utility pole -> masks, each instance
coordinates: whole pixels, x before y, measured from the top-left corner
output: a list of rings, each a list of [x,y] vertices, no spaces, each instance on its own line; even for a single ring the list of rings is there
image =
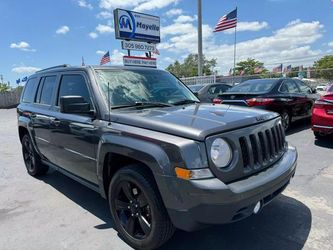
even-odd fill
[[[201,76],[203,75],[203,61],[202,44],[202,1],[200,0],[198,0],[198,75]]]

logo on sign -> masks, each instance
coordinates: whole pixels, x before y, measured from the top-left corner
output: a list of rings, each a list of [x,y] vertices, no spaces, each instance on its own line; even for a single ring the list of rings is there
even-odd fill
[[[136,28],[135,25],[135,19],[131,12],[126,11],[127,13],[128,14],[124,14],[119,17],[119,28],[123,31],[131,33],[129,37],[134,37],[135,35]]]

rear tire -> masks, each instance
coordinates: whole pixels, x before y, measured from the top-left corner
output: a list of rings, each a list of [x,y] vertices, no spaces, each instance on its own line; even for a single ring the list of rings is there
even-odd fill
[[[288,112],[288,110],[287,112],[286,110],[282,112],[281,115],[282,124],[286,132],[290,127],[291,121],[291,117]]]
[[[35,177],[36,176],[40,176],[45,174],[48,170],[48,166],[42,164],[41,160],[39,156],[35,150],[30,137],[29,134],[25,134],[22,138],[22,150],[24,162],[27,170],[28,174]]]
[[[319,140],[326,138],[324,137],[326,136],[320,133],[321,132],[314,131],[315,138]]]
[[[108,197],[111,213],[116,229],[122,238],[132,247],[136,249],[154,249],[159,247],[172,237],[175,229],[169,217],[158,190],[157,186],[151,173],[142,166],[137,164],[133,164],[120,169],[114,176],[111,181],[109,188]]]

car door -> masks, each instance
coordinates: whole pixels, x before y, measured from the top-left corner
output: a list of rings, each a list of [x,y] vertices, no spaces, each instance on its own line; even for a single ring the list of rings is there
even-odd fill
[[[288,102],[285,102],[284,105],[287,105],[287,109],[289,110],[291,117],[294,120],[299,118],[302,114],[303,107],[304,103],[304,99],[302,94],[301,94],[299,89],[296,83],[291,79],[285,79],[280,86],[279,91],[279,92],[284,94],[285,97]]]
[[[75,175],[91,182],[97,185],[96,164],[96,148],[98,143],[98,139],[96,135],[96,129],[94,115],[70,114],[60,112],[59,103],[60,97],[65,96],[80,96],[84,97],[85,101],[91,103],[91,109],[94,109],[94,105],[92,100],[91,95],[87,82],[88,79],[84,73],[71,72],[61,75],[56,100],[56,104],[54,108],[55,112],[55,119],[51,127],[52,133],[52,144],[56,145],[57,149],[55,153],[55,164]]]
[[[302,115],[306,117],[307,116],[311,116],[313,106],[315,101],[318,97],[315,93],[313,93],[312,89],[308,86],[302,81],[295,79],[294,81],[296,82],[300,90],[301,95],[304,100],[304,105],[302,111]]]
[[[43,76],[39,79],[39,83],[37,93],[34,99],[31,111],[31,122],[36,143],[38,149],[41,154],[50,162],[54,162],[54,148],[51,143],[51,136],[50,125],[53,119],[50,109],[53,103],[55,96],[55,87],[57,79],[57,75],[55,74],[53,75],[47,75]]]

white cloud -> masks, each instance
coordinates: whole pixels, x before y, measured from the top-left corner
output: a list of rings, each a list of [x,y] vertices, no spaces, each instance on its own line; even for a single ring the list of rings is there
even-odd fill
[[[95,32],[90,32],[89,35],[92,39],[96,39],[98,36],[99,35]]]
[[[328,47],[329,46],[333,47],[333,41],[332,41],[328,43]]]
[[[16,67],[12,68],[12,72],[19,74],[29,73],[30,74],[35,72],[39,70],[41,70],[41,68],[29,66],[19,66],[21,67]]]
[[[100,55],[104,55],[106,52],[107,51],[98,50],[97,49],[96,54]]]
[[[111,10],[109,9],[113,9],[119,7],[125,8],[126,7],[131,7],[136,6],[141,3],[146,1],[148,0],[101,0],[99,5],[100,7],[101,8]]]
[[[177,17],[174,21],[174,22],[181,23],[193,22],[193,21],[197,20],[197,16],[196,15],[192,17],[192,16],[185,15],[181,15]]]
[[[264,21],[262,22],[256,21],[252,21],[254,22],[238,22],[237,25],[237,32],[246,31],[258,31],[269,27],[268,23]],[[234,33],[234,29],[230,29],[225,31],[223,33],[232,34]]]
[[[324,31],[324,27],[319,21],[309,22],[302,22],[298,19],[289,23],[284,27],[275,31],[271,35],[260,37],[255,39],[242,41],[237,43],[237,61],[244,60],[251,57],[264,62],[268,66],[275,66],[280,63],[293,63],[297,65],[305,64],[303,65],[311,64],[322,55],[322,51],[314,49],[310,46],[315,42],[322,37]],[[177,55],[179,60],[179,55],[191,53],[197,53],[197,36],[196,27],[191,23],[174,23],[161,29],[164,42],[159,45],[159,50],[166,50]],[[203,25],[203,41],[204,53],[209,59],[216,58],[219,66],[223,72],[228,72],[233,65],[233,43],[229,44],[221,42],[221,36],[213,32],[213,28],[207,25]]]
[[[87,8],[91,10],[93,9],[93,6],[91,4],[84,0],[78,0],[77,2],[79,6],[83,8]]]
[[[101,11],[101,12],[97,14],[97,18],[102,19],[109,19],[113,17],[113,14],[111,12],[107,11]]]
[[[17,49],[24,51],[35,52],[36,50],[37,49],[32,49],[30,46],[30,44],[24,41],[23,41],[16,43],[12,43],[10,44],[10,48]]]
[[[123,65],[123,56],[126,55],[122,52],[116,49],[117,50],[113,50],[111,56],[110,55],[111,64],[114,65]]]
[[[100,0],[100,5],[99,3],[100,8],[110,10],[118,7],[123,8],[130,8],[135,10],[136,11],[143,11],[156,9],[160,9],[168,6],[172,4],[176,4],[180,1],[178,0]]]
[[[177,4],[179,0],[148,0],[143,3],[142,3],[134,8],[135,11],[144,11],[156,9],[160,9],[168,6],[171,4]]]
[[[109,33],[114,32],[114,28],[111,27],[111,26],[100,24],[98,24],[97,28],[96,26],[96,31],[101,34]]]
[[[178,9],[174,8],[175,9],[170,9],[170,10],[166,12],[166,15],[169,17],[180,15],[184,12],[183,11],[182,9]]]
[[[62,26],[56,30],[56,34],[65,34],[69,32],[70,30],[71,29],[67,26],[65,25],[63,26]]]

